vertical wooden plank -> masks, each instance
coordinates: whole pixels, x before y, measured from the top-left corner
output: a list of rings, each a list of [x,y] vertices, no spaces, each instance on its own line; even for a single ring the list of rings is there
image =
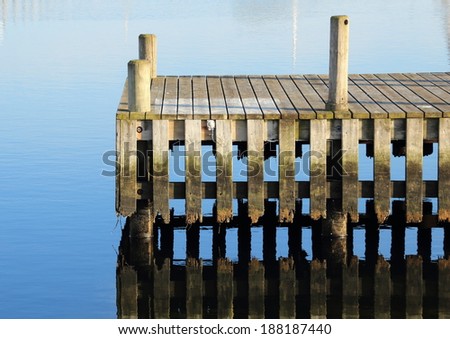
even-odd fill
[[[118,164],[120,165],[119,182],[119,188],[117,209],[120,214],[124,216],[129,216],[136,212],[137,170],[137,137],[136,133],[137,124],[137,120],[118,120]]]
[[[390,173],[390,156],[391,134],[391,119],[374,119],[374,207],[378,222],[383,223],[388,218],[390,210],[390,198],[391,194]]]
[[[186,264],[186,315],[188,319],[202,319],[203,315],[203,265],[202,260],[198,260],[194,258],[188,258]]]
[[[438,159],[439,163],[438,176],[438,204],[439,208],[438,213],[439,217],[439,221],[443,221],[450,222],[450,195],[447,193],[450,192],[450,118],[441,118],[439,121],[439,154]]]
[[[198,120],[203,119],[205,120],[210,119],[210,110],[208,94],[207,86],[206,81],[206,77],[202,76],[196,76],[192,78],[193,98],[193,109],[194,119]]]
[[[264,212],[264,192],[262,188],[264,183],[264,141],[262,137],[263,131],[264,121],[260,120],[247,120],[247,159],[248,163],[247,165],[248,187],[248,215],[250,218],[252,223],[256,223],[263,214]]]
[[[423,149],[423,119],[419,118],[408,118],[406,126],[406,177],[406,223],[419,223],[422,219],[423,184],[422,175]]]
[[[318,119],[316,120],[311,120],[310,127],[310,188],[310,212],[312,220],[317,220],[321,217],[326,218],[326,200],[327,196],[326,173],[327,141],[327,120],[323,119]]]
[[[248,319],[263,319],[265,316],[264,300],[265,296],[265,287],[264,272],[265,272],[263,264],[256,259],[251,259],[253,260],[249,263],[248,278],[248,306],[249,310]]]
[[[342,211],[345,215],[347,213],[352,222],[358,222],[359,218],[358,209],[358,154],[359,132],[359,119],[342,119],[342,171],[343,169],[342,178]]]
[[[117,306],[118,318],[123,319],[138,319],[138,308],[137,304],[138,292],[137,273],[132,266],[122,265],[117,269]]]
[[[294,219],[296,198],[295,181],[295,125],[296,121],[292,120],[283,119],[279,121],[279,222],[285,222],[292,223]]]
[[[233,319],[233,264],[230,260],[226,259],[218,259],[217,268],[217,313],[218,319]]]
[[[438,292],[439,314],[439,319],[450,319],[450,260],[441,258],[438,262]]]
[[[153,287],[153,313],[155,319],[169,319],[170,317],[170,259],[166,258],[161,268],[154,264],[153,271],[154,282]]]
[[[279,282],[279,319],[296,319],[296,292],[297,288],[296,283],[296,277],[293,258],[281,258],[279,261],[279,275],[280,273]]]
[[[326,266],[326,262],[315,259],[310,263],[310,313],[311,319],[325,319],[327,315],[327,285]]]
[[[389,263],[385,261],[383,257],[379,256],[375,267],[374,282],[374,318],[379,319],[390,319],[391,290],[390,267]]]
[[[185,120],[185,141],[186,163],[186,220],[187,224],[192,224],[198,221],[202,222],[202,213],[201,209],[202,197],[201,174],[201,120]]]
[[[422,258],[419,256],[406,256],[406,318],[411,319],[421,319],[422,317],[423,280],[422,265]]]
[[[217,189],[216,193],[217,205],[217,222],[220,223],[229,222],[233,216],[232,200],[234,195],[233,188],[232,155],[231,120],[216,120],[216,127],[215,131],[216,143],[216,173]]]
[[[211,119],[215,120],[218,119],[227,119],[228,115],[221,82],[220,78],[217,76],[208,76],[207,79],[207,85],[209,101],[210,108],[211,114]]]
[[[342,317],[349,319],[359,319],[359,261],[357,256],[353,256],[348,264],[346,263],[343,264],[342,278],[343,296],[343,302]]]
[[[153,120],[152,136],[153,146],[152,152],[153,160],[152,178],[153,184],[152,192],[153,200],[154,216],[156,217],[159,212],[166,224],[170,222],[169,195],[169,151],[168,128],[168,120]]]

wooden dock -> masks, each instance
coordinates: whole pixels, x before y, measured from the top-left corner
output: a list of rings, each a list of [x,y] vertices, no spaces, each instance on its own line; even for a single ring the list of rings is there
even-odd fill
[[[265,199],[278,199],[278,221],[292,223],[296,210],[296,201],[309,198],[311,219],[332,219],[331,235],[346,235],[346,221],[357,222],[359,198],[373,199],[378,222],[382,224],[391,213],[392,199],[402,198],[406,203],[406,223],[422,222],[424,199],[438,198],[438,217],[440,221],[450,221],[450,73],[372,74],[347,74],[341,59],[332,56],[339,50],[339,55],[348,53],[347,47],[337,46],[332,34],[330,45],[330,77],[325,75],[171,76],[157,76],[156,71],[156,36],[140,35],[140,60],[129,61],[129,73],[116,115],[117,123],[117,167],[116,210],[123,216],[140,216],[137,233],[149,234],[154,220],[159,214],[166,224],[170,222],[170,199],[185,199],[186,224],[202,221],[202,199],[216,199],[217,223],[227,223],[233,218],[233,199],[246,199],[248,203],[248,216],[254,224],[263,216]],[[171,181],[170,152],[173,144],[184,145],[184,182]],[[202,145],[212,145],[215,156],[215,182],[202,182]],[[433,152],[433,142],[438,144],[438,181],[423,181],[423,157]],[[358,166],[360,155],[359,144],[367,144],[367,155],[373,158],[373,180],[363,181],[359,179]],[[391,180],[391,153],[397,156],[405,156],[405,181]],[[233,172],[234,145],[247,160],[246,180],[242,181]],[[264,181],[264,160],[274,155],[278,163],[278,182]],[[296,164],[301,160],[307,161],[309,181],[298,181],[295,176]],[[349,22],[345,17],[332,17],[337,23],[341,41]],[[308,154],[302,154],[302,145],[310,145]]]

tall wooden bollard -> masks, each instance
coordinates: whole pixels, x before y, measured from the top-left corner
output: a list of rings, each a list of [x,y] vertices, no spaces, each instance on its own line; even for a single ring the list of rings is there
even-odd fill
[[[348,61],[349,39],[349,20],[347,16],[332,16],[330,24],[330,48],[329,71],[329,97],[326,106],[326,110],[341,111],[348,111]]]
[[[132,112],[145,112],[150,111],[150,95],[151,63],[147,60],[131,60],[128,64],[128,89],[129,111]]]
[[[151,68],[150,70],[151,74],[151,78],[156,77],[157,73],[157,40],[156,35],[152,34],[140,34],[139,37],[139,59],[144,60],[148,60],[151,64]]]

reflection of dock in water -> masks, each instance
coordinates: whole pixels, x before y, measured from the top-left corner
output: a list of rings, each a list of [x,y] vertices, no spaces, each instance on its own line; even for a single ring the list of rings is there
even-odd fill
[[[265,202],[269,214],[264,215],[261,227],[263,232],[263,252],[261,258],[252,258],[250,222],[245,213],[245,206],[241,201],[240,206],[243,212],[237,218],[236,223],[227,227],[213,223],[214,217],[209,219],[212,230],[212,259],[204,261],[199,257],[200,233],[205,232],[205,224],[196,224],[186,230],[186,244],[180,244],[173,233],[180,228],[183,218],[172,217],[174,223],[166,225],[159,219],[155,224],[155,238],[130,238],[128,222],[123,232],[117,270],[117,298],[118,316],[122,318],[396,318],[450,318],[450,262],[445,259],[434,260],[431,256],[431,227],[418,225],[418,249],[416,255],[405,255],[405,233],[404,212],[399,208],[388,221],[391,225],[391,252],[388,261],[378,254],[379,230],[373,214],[360,217],[365,226],[366,246],[363,261],[353,255],[353,239],[351,230],[348,237],[323,237],[318,224],[305,215],[296,215],[293,224],[278,224],[273,202]],[[282,227],[288,228],[289,258],[276,258],[276,247],[275,232]],[[226,231],[238,227],[238,249],[237,260],[230,261],[226,257]],[[174,248],[183,245],[186,249],[186,260],[181,261],[174,257]],[[449,228],[445,225],[444,253],[446,258],[450,252]],[[303,245],[307,242],[312,242],[312,260],[307,260]],[[305,239],[303,234],[306,229],[312,230],[310,239]]]

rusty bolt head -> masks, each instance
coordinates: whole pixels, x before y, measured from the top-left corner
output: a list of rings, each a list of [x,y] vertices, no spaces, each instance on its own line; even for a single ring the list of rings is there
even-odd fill
[[[141,126],[138,126],[137,129],[137,133],[142,133],[143,129]]]

